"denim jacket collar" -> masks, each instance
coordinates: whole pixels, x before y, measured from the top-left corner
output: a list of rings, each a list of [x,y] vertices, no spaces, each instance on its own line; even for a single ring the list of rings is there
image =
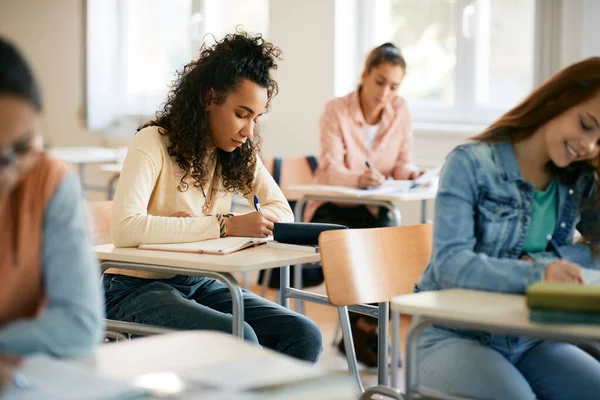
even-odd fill
[[[520,171],[519,167],[512,144],[509,142],[503,142],[495,145],[496,152],[498,157],[496,161],[502,178],[507,181],[525,181]]]

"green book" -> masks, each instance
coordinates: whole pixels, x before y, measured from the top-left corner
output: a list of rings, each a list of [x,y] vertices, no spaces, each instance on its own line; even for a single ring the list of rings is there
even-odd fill
[[[526,301],[529,308],[534,309],[566,310],[570,311],[591,312],[596,312],[600,313],[600,285],[586,285],[555,283],[542,282],[531,285],[527,290],[526,295]]]
[[[588,312],[568,311],[543,309],[530,309],[530,322],[554,323],[577,324],[581,324],[600,325],[600,312],[594,312],[590,313]]]

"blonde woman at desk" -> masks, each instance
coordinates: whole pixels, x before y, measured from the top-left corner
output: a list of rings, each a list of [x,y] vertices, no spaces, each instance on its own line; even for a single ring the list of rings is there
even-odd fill
[[[507,293],[524,294],[528,286],[538,281],[582,283],[582,268],[597,268],[591,250],[600,244],[600,190],[598,178],[600,167],[600,57],[585,60],[564,69],[534,91],[520,104],[505,114],[470,143],[460,146],[450,153],[443,169],[436,203],[432,257],[415,291],[423,291],[462,288]],[[597,399],[600,392],[600,362],[574,345],[484,332],[434,327],[425,328],[420,343],[419,384],[454,395],[490,399]],[[575,230],[579,231],[587,243],[572,244]]]
[[[172,89],[165,105],[154,120],[142,126],[131,142],[115,195],[113,210],[113,239],[116,246],[131,247],[146,243],[170,243],[198,241],[228,236],[265,237],[272,234],[275,221],[293,222],[293,214],[283,194],[258,158],[257,121],[268,109],[270,101],[277,92],[277,84],[269,75],[277,66],[280,50],[258,36],[252,37],[244,33],[230,34],[214,45],[202,47],[199,58],[184,67]],[[108,318],[180,329],[202,329],[232,332],[232,304],[230,292],[224,284],[210,278],[143,273],[122,270],[115,274],[104,274]],[[322,340],[319,328],[308,318],[244,290],[244,339],[297,358],[316,363],[321,351]],[[254,209],[254,194],[261,203],[256,212],[238,216],[229,216],[234,191],[244,194]]]
[[[385,43],[373,49],[367,57],[358,88],[346,96],[331,100],[325,106],[320,123],[320,148],[319,167],[316,173],[316,183],[358,188],[379,187],[385,179],[415,179],[423,173],[413,164],[412,144],[413,138],[410,113],[406,101],[396,94],[406,72],[406,63],[399,49],[391,43]],[[308,221],[344,224],[351,228],[368,228],[390,226],[391,222],[386,209],[362,206],[348,206],[312,201],[307,204],[304,219]],[[357,358],[368,366],[377,366],[376,336],[376,319],[353,315],[351,319]],[[343,352],[343,346],[340,341],[339,349]]]
[[[42,105],[40,91],[33,75],[25,60],[13,45],[0,37],[0,324],[0,367],[8,360],[36,353],[43,353],[58,357],[70,357],[88,354],[101,340],[103,329],[103,306],[101,289],[99,285],[100,273],[93,254],[85,225],[85,219],[78,180],[62,162],[51,158],[42,152],[42,140],[38,130]]]

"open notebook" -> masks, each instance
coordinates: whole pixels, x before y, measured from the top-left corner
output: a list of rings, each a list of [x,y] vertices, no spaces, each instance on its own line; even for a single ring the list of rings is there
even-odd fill
[[[582,268],[581,270],[583,278],[584,284],[589,285],[600,285],[600,270],[596,269],[590,269]]]
[[[179,252],[212,254],[219,255],[225,255],[250,247],[266,243],[273,240],[272,236],[265,238],[237,237],[228,237],[195,242],[163,244],[142,244],[137,247],[141,249]]]

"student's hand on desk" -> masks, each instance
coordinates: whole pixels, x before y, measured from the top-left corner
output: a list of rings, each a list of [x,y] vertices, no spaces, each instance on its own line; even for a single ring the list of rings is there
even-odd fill
[[[191,213],[184,211],[179,211],[177,212],[170,217],[188,218],[192,218],[196,216],[195,215]]]
[[[269,236],[273,234],[274,223],[279,219],[269,212],[265,210],[228,218],[226,222],[227,236],[255,237],[260,238]]]
[[[385,180],[385,176],[378,171],[373,169],[367,169],[359,178],[358,184],[359,188],[363,189],[371,187],[377,187],[381,185]]]
[[[408,179],[409,180],[414,180],[418,178],[423,175],[426,171],[422,170],[417,170],[419,171],[414,171],[409,174]]]
[[[583,280],[581,271],[581,267],[574,263],[564,260],[560,259],[553,262],[548,266],[546,270],[544,279],[546,282],[569,283],[577,283],[582,284]]]

